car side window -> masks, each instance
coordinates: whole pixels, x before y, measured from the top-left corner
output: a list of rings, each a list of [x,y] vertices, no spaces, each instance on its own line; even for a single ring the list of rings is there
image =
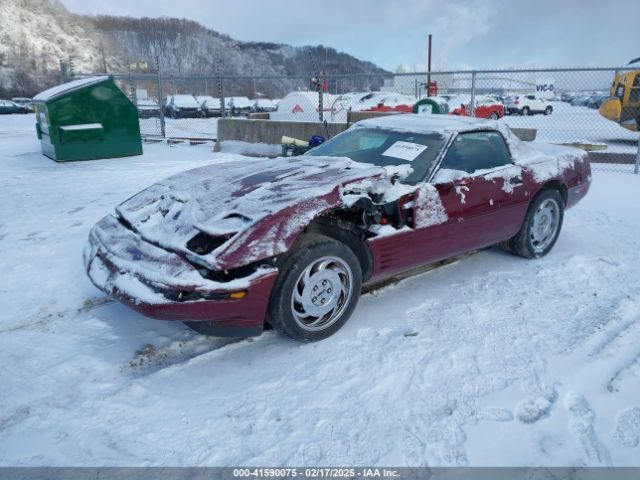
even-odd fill
[[[472,174],[477,171],[494,168],[510,164],[511,162],[509,151],[505,142],[502,136],[499,132],[491,131],[484,131],[482,132],[468,132],[458,134],[456,138],[444,158],[440,168],[463,171]]]

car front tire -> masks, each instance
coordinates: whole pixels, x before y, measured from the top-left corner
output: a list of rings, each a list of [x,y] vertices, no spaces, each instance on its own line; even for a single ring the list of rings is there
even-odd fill
[[[276,330],[298,341],[309,342],[325,339],[339,330],[347,321],[358,303],[362,281],[361,267],[353,251],[342,243],[322,235],[309,235],[301,240],[292,252],[283,258],[278,268],[280,273],[271,295],[266,321]]]
[[[529,107],[524,107],[521,112],[522,112],[522,115],[526,116],[530,115],[531,111],[530,111]]]
[[[532,259],[542,257],[548,254],[555,244],[560,233],[563,221],[564,209],[564,202],[559,190],[549,189],[540,191],[530,204],[520,231],[511,239],[501,245],[505,250],[523,257]]]

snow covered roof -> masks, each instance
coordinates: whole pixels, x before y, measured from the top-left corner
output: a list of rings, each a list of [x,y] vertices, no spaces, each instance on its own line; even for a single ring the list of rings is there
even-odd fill
[[[137,101],[137,106],[151,106],[153,107],[158,108],[158,104],[154,99],[148,98],[138,98]]]
[[[176,106],[186,108],[200,108],[200,103],[196,100],[194,96],[189,94],[175,94],[177,95],[172,95],[167,98],[167,103],[172,103]]]
[[[418,132],[439,132],[441,131],[454,132],[477,130],[481,128],[499,129],[498,123],[490,120],[477,118],[452,115],[430,115],[408,114],[399,114],[376,117],[358,122],[357,125],[363,127],[386,128],[396,130],[408,130]]]
[[[256,99],[255,102],[256,106],[264,108],[276,108],[277,106],[276,102],[272,100],[268,99]]]
[[[206,95],[200,95],[196,97],[196,98],[199,103],[204,107],[212,109],[217,109],[221,108],[221,99]]]
[[[226,106],[229,108],[233,107],[236,108],[251,108],[252,104],[248,97],[244,96],[233,96],[231,97],[227,97],[226,102]]]
[[[76,80],[53,87],[40,93],[33,98],[34,101],[41,101],[45,102],[75,90],[110,79],[110,76],[95,76],[93,77],[89,77]]]

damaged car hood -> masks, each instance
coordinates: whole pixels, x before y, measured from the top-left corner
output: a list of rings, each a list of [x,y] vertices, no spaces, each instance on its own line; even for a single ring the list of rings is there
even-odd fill
[[[341,188],[349,183],[386,176],[386,169],[352,161],[347,158],[302,156],[293,158],[261,159],[244,158],[227,163],[215,164],[183,172],[155,184],[124,202],[115,209],[122,222],[150,243],[181,253],[194,262],[212,269],[230,269],[284,252],[312,219],[326,211],[342,204]],[[206,236],[208,248],[194,248],[192,239],[198,234]]]

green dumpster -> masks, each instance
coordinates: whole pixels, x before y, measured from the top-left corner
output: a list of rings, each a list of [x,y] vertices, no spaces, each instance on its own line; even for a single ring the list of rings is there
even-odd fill
[[[441,99],[436,97],[428,97],[420,100],[414,104],[413,109],[413,113],[420,114],[445,114],[449,112],[448,104]]]
[[[43,154],[57,161],[67,161],[122,157],[142,154],[142,148],[137,108],[115,84],[111,76],[101,76],[80,79],[51,88],[39,94],[33,99],[36,115],[36,133],[41,142]]]

